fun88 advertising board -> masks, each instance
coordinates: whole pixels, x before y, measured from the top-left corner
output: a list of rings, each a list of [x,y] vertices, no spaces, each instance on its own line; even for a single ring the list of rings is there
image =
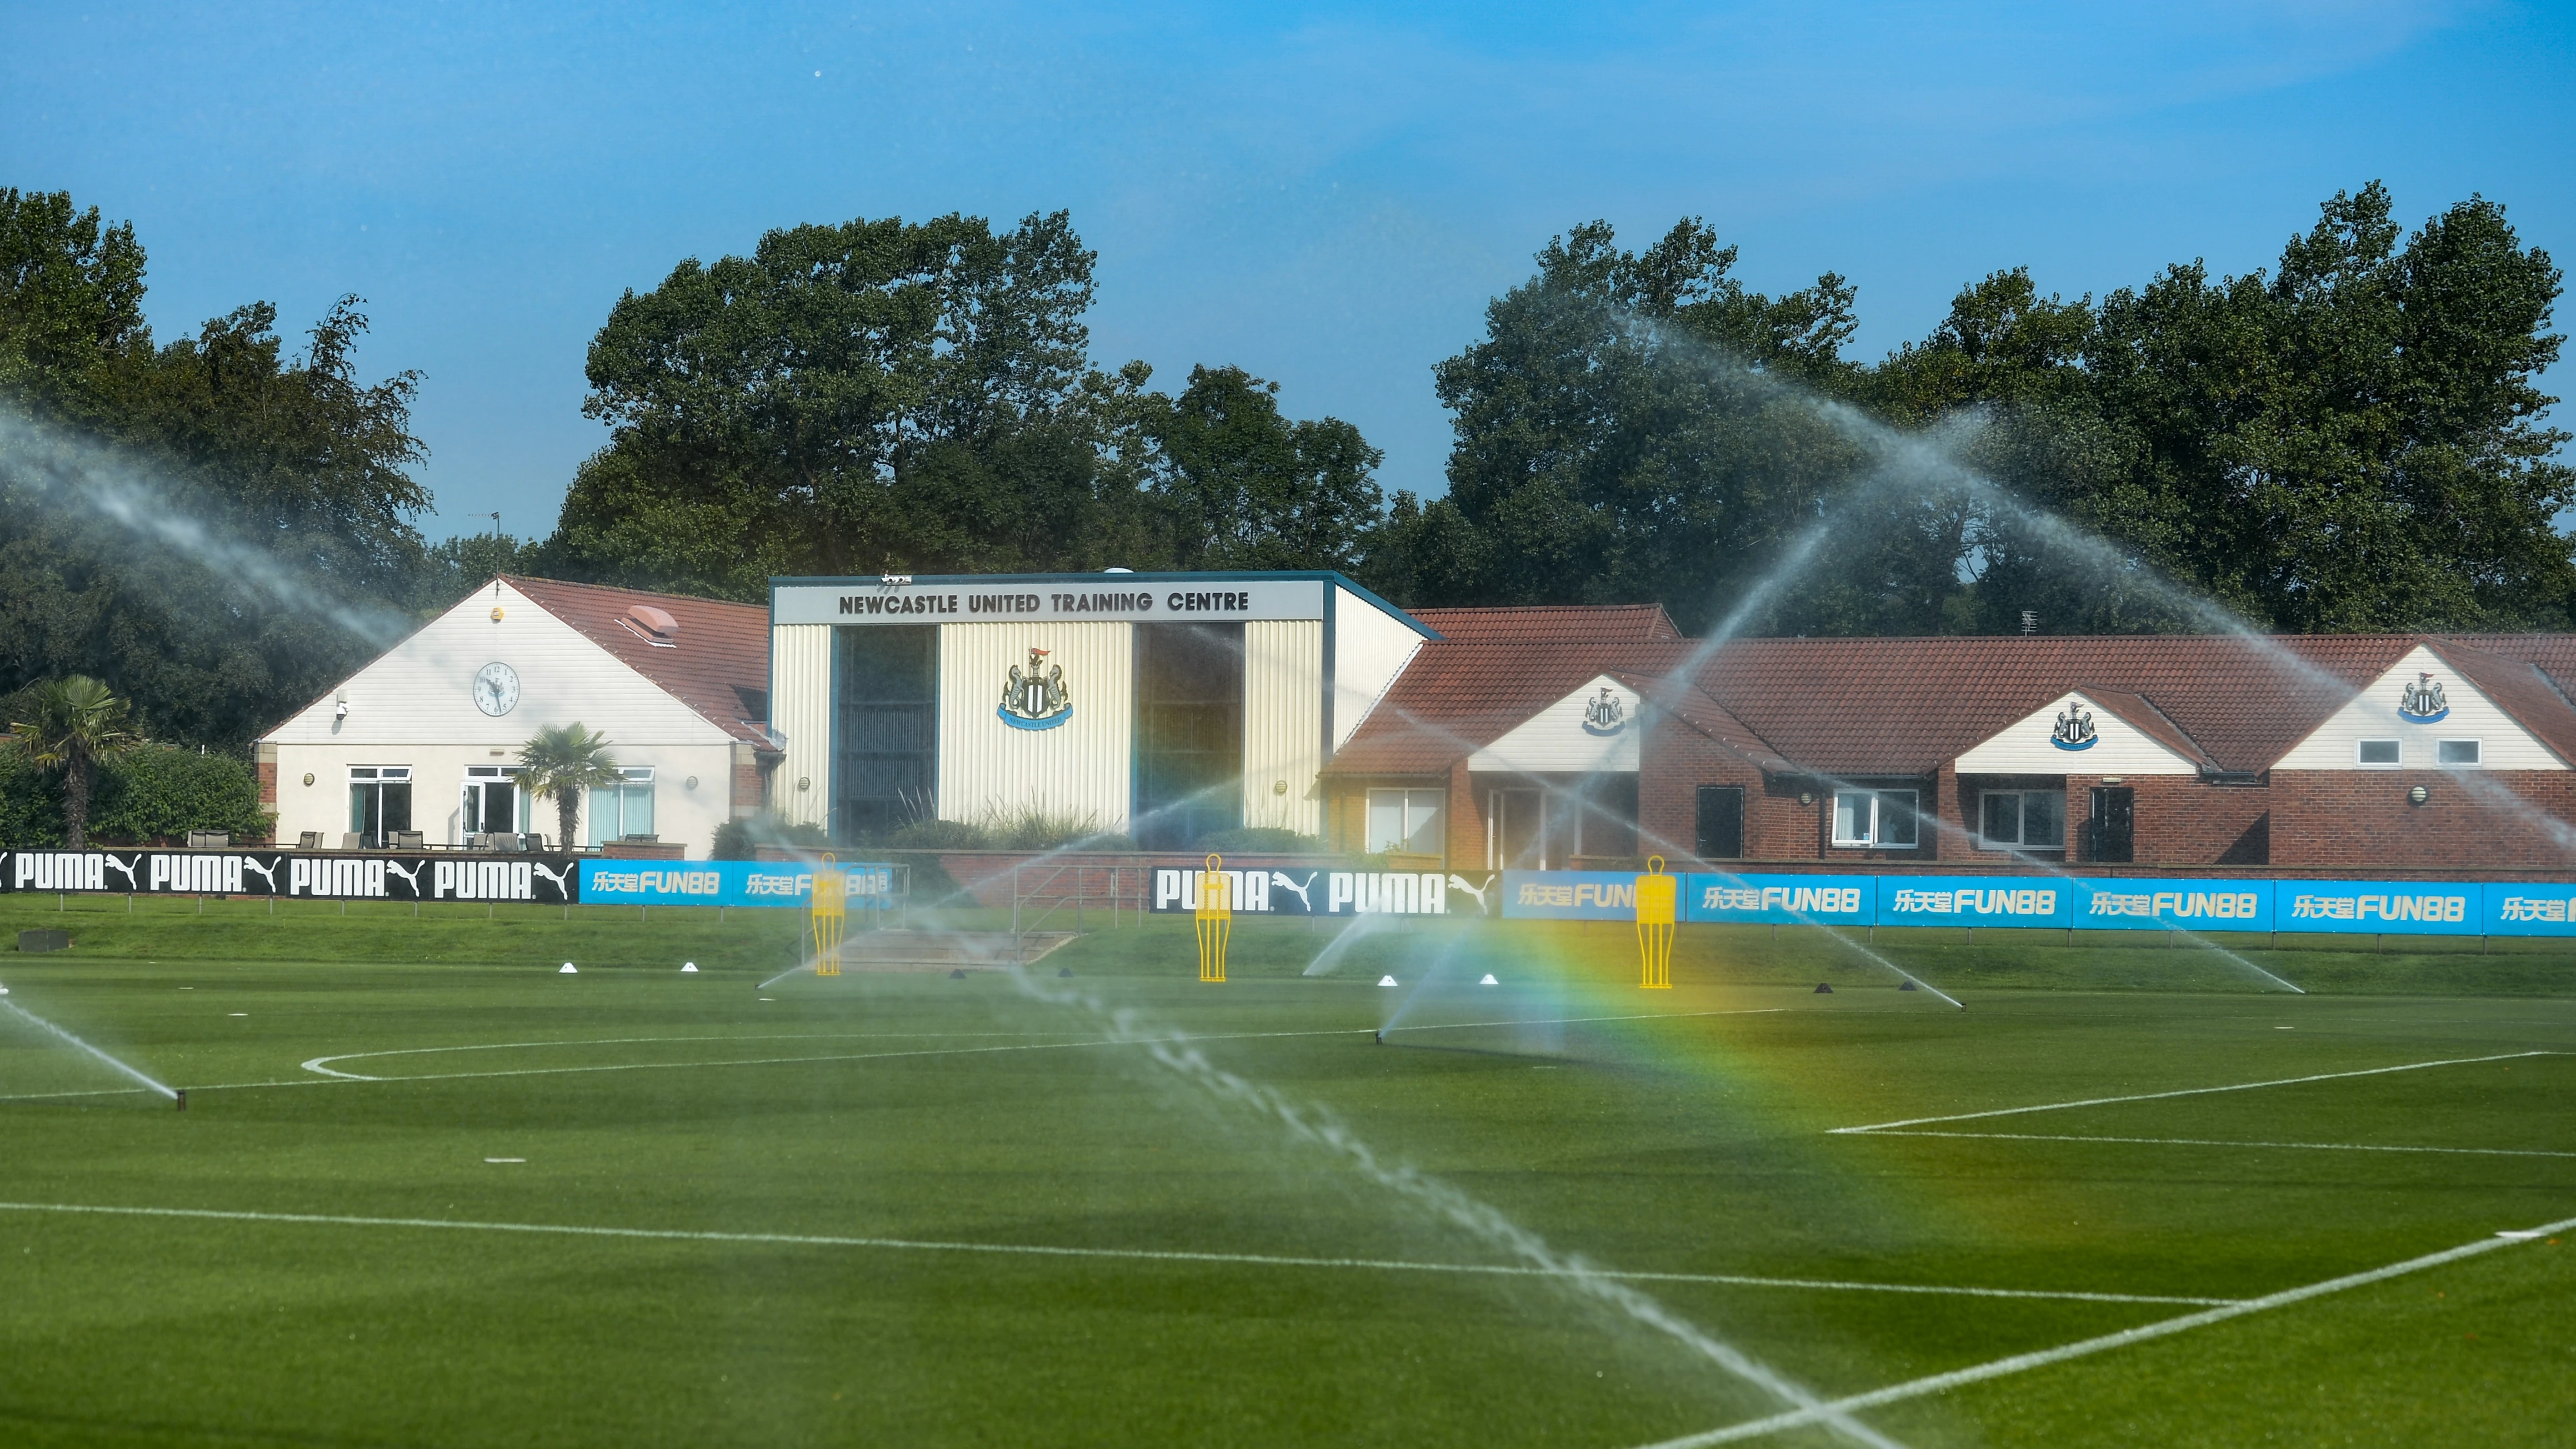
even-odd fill
[[[1874,878],[1865,876],[1693,874],[1685,878],[1683,893],[1684,919],[1694,923],[1870,925],[1876,923]]]
[[[586,904],[686,905],[740,907],[809,907],[815,866],[802,861],[672,861],[592,860],[582,862],[581,900]],[[894,905],[893,869],[887,864],[851,863],[836,866],[843,874],[848,910],[886,909]]]
[[[2072,924],[2075,898],[2074,881],[2056,877],[1974,877],[1884,876],[1877,878],[1878,910],[1876,924],[1884,926],[2042,927],[2063,928]]]
[[[2483,931],[2480,885],[2460,882],[2341,881],[2277,881],[2273,928],[2283,932],[2374,934],[2386,933],[2476,935]]]
[[[2269,880],[2140,878],[2066,881],[2071,907],[2070,917],[2059,924],[2087,930],[2119,929],[2259,932],[2274,929],[2275,882]],[[2283,922],[2280,929],[2296,929]]]

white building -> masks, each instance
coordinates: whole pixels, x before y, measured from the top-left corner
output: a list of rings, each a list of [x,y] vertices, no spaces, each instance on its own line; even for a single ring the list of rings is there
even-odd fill
[[[1318,775],[1434,631],[1340,575],[1326,572],[774,579],[770,612],[773,718],[786,752],[770,792],[780,815],[861,839],[921,817],[966,820],[1033,809],[1132,834],[1149,849],[1182,849],[1204,834],[1245,825],[1321,834],[1325,817]]]
[[[760,810],[764,767],[778,758],[767,730],[768,617],[756,606],[506,576],[476,591],[263,737],[257,751],[264,801],[278,813],[277,839],[292,846],[310,832],[325,846],[406,844],[411,833],[429,844],[466,845],[470,835],[534,833],[561,849],[553,801],[531,801],[516,781],[519,748],[543,727],[577,722],[606,735],[626,784],[591,792],[581,811],[579,847],[646,836],[704,858],[721,823]]]

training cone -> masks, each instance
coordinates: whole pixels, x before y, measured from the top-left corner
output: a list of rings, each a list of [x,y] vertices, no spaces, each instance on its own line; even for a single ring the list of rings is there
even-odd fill
[[[1395,978],[1390,975],[1383,975],[1378,985],[1382,987],[1394,987],[1399,984]]]
[[[1499,984],[1496,977],[1492,973],[1488,973],[1483,976],[1478,984],[1486,986],[1491,986]]]
[[[1074,974],[1069,967],[1061,967],[1057,974],[1058,979],[1071,979]]]
[[[1913,991],[1918,990],[1917,984],[1912,979],[1908,979],[1900,983],[1897,989],[1901,991]]]
[[[962,968],[952,969],[949,979],[956,980],[962,980],[966,979],[967,974]]]
[[[698,969],[693,962],[685,962],[680,971],[684,974],[696,974]]]
[[[1820,982],[1816,987],[1813,994],[1832,994],[1833,988],[1827,983]]]
[[[577,969],[573,963],[566,961],[559,969],[558,974],[578,974]]]

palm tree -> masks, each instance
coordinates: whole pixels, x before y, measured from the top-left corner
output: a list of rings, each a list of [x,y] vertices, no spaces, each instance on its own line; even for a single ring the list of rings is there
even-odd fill
[[[589,789],[620,784],[623,778],[613,757],[608,752],[609,740],[603,735],[591,732],[577,721],[567,725],[545,727],[524,744],[518,757],[523,769],[521,787],[536,796],[551,796],[556,804],[560,832],[557,849],[573,849],[582,792]]]
[[[60,768],[65,774],[65,821],[68,846],[76,851],[85,847],[94,770],[99,761],[128,749],[138,741],[128,729],[129,705],[97,679],[76,675],[39,685],[34,694],[30,720],[10,723],[22,751],[31,762],[46,769]]]

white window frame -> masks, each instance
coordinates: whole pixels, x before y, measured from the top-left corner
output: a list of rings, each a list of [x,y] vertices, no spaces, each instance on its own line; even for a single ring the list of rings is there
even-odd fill
[[[2024,789],[1980,791],[1978,795],[1977,838],[1980,847],[1992,849],[2056,851],[2065,849],[2064,794],[2062,790]],[[2060,803],[2059,839],[2051,843],[2035,843],[2026,841],[2029,803],[2031,797],[2054,798]],[[1985,829],[1987,823],[1986,800],[2006,797],[2014,798],[2015,838],[2007,840],[1987,835]]]
[[[533,796],[521,781],[526,768],[518,765],[475,765],[465,767],[465,779],[459,787],[459,817],[463,812],[463,796],[466,789],[505,779],[514,786],[514,805],[517,818],[515,829],[509,832],[476,832],[525,834],[530,832],[533,816]]]
[[[1381,849],[1411,854],[1446,854],[1436,846],[1428,852],[1411,850],[1411,842],[1423,829],[1436,827],[1444,823],[1447,809],[1447,791],[1440,789],[1386,786],[1368,788],[1363,806],[1363,851],[1377,854]],[[1375,820],[1382,798],[1388,796],[1400,797],[1401,838],[1395,845],[1381,847],[1376,838]]]
[[[2357,768],[2368,769],[2398,769],[2403,767],[2404,752],[2402,739],[2392,738],[2356,739],[2354,751],[2354,760]],[[2396,747],[2397,758],[2384,761],[2376,761],[2365,758],[2364,753],[2366,746],[2381,744]]]
[[[1912,849],[1920,844],[1920,791],[1907,789],[1865,789],[1835,790],[1828,798],[1828,828],[1832,846],[1839,848],[1863,848],[1880,847]],[[1915,819],[1914,839],[1890,843],[1884,838],[1887,818],[1891,813],[1882,806],[1897,797],[1904,797],[1903,813]],[[1869,809],[1865,835],[1853,837],[1842,832],[1843,801],[1855,798],[1866,800]]]
[[[2441,739],[2436,744],[2436,765],[2445,768],[2483,767],[2483,739]],[[2470,758],[2463,760],[2454,760],[2442,758],[2453,746],[2468,746]]]
[[[621,784],[615,788],[619,796],[619,831],[614,834],[603,833],[599,827],[597,816],[597,797],[602,791],[598,788],[591,789],[584,803],[588,818],[584,821],[583,833],[591,837],[594,845],[624,838],[626,830],[624,793],[629,789],[641,785],[650,795],[655,784],[657,767],[621,767]],[[659,801],[655,799],[651,801],[655,822],[654,832],[633,832],[639,834],[658,833]]]

